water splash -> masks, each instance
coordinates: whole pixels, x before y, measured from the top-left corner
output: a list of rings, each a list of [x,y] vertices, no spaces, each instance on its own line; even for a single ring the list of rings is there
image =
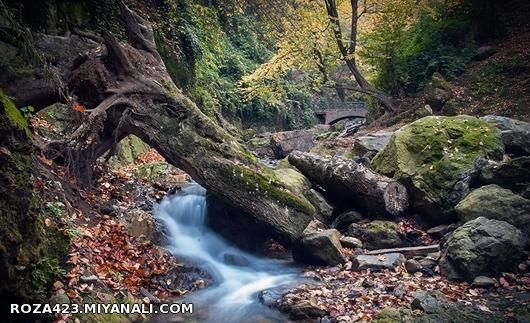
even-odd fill
[[[155,207],[155,215],[165,226],[168,237],[168,243],[167,247],[174,255],[185,258],[199,266],[204,267],[214,277],[215,285],[194,295],[189,300],[207,316],[200,322],[254,322],[258,319],[275,321],[281,318],[278,313],[263,306],[258,300],[257,296],[258,292],[275,287],[294,283],[297,276],[296,269],[284,261],[259,258],[230,245],[206,226],[207,215],[206,200],[206,190],[197,184],[193,183],[186,186],[176,194],[166,198]],[[234,259],[239,259],[239,264],[230,264],[225,261],[226,255]]]

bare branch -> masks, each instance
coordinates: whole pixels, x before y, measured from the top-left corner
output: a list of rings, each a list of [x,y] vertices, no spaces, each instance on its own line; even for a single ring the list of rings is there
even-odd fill
[[[79,30],[78,28],[74,28],[72,33],[81,37],[89,39],[98,43],[104,43],[105,40],[102,37],[92,33]]]

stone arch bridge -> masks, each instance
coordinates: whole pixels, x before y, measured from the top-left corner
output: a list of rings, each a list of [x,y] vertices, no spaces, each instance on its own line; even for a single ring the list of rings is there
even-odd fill
[[[319,109],[315,110],[315,114],[319,123],[331,125],[341,120],[348,119],[361,118],[365,118],[367,114],[367,110],[366,106],[364,102],[356,102],[345,107],[335,108],[329,108]]]

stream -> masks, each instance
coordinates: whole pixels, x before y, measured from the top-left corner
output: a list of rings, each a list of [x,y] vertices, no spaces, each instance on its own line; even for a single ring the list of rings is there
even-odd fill
[[[194,313],[190,319],[201,322],[274,322],[287,320],[276,310],[270,309],[262,304],[258,298],[259,292],[269,289],[293,284],[299,280],[298,270],[290,263],[284,260],[270,259],[256,257],[233,246],[207,227],[206,190],[196,183],[192,183],[185,186],[175,194],[167,197],[155,207],[155,217],[162,222],[167,233],[168,242],[167,249],[176,256],[184,259],[208,271],[214,279],[214,285],[193,294],[183,301],[194,303]]]

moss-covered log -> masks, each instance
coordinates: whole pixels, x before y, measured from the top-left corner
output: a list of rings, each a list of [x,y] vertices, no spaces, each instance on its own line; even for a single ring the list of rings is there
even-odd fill
[[[403,214],[408,208],[408,194],[406,188],[395,180],[376,173],[364,166],[351,160],[340,158],[327,158],[310,153],[306,153],[295,151],[288,156],[289,162],[297,168],[306,176],[323,187],[330,198],[338,203],[347,205],[353,202],[355,206],[364,211],[369,212],[371,216],[395,216]]]

